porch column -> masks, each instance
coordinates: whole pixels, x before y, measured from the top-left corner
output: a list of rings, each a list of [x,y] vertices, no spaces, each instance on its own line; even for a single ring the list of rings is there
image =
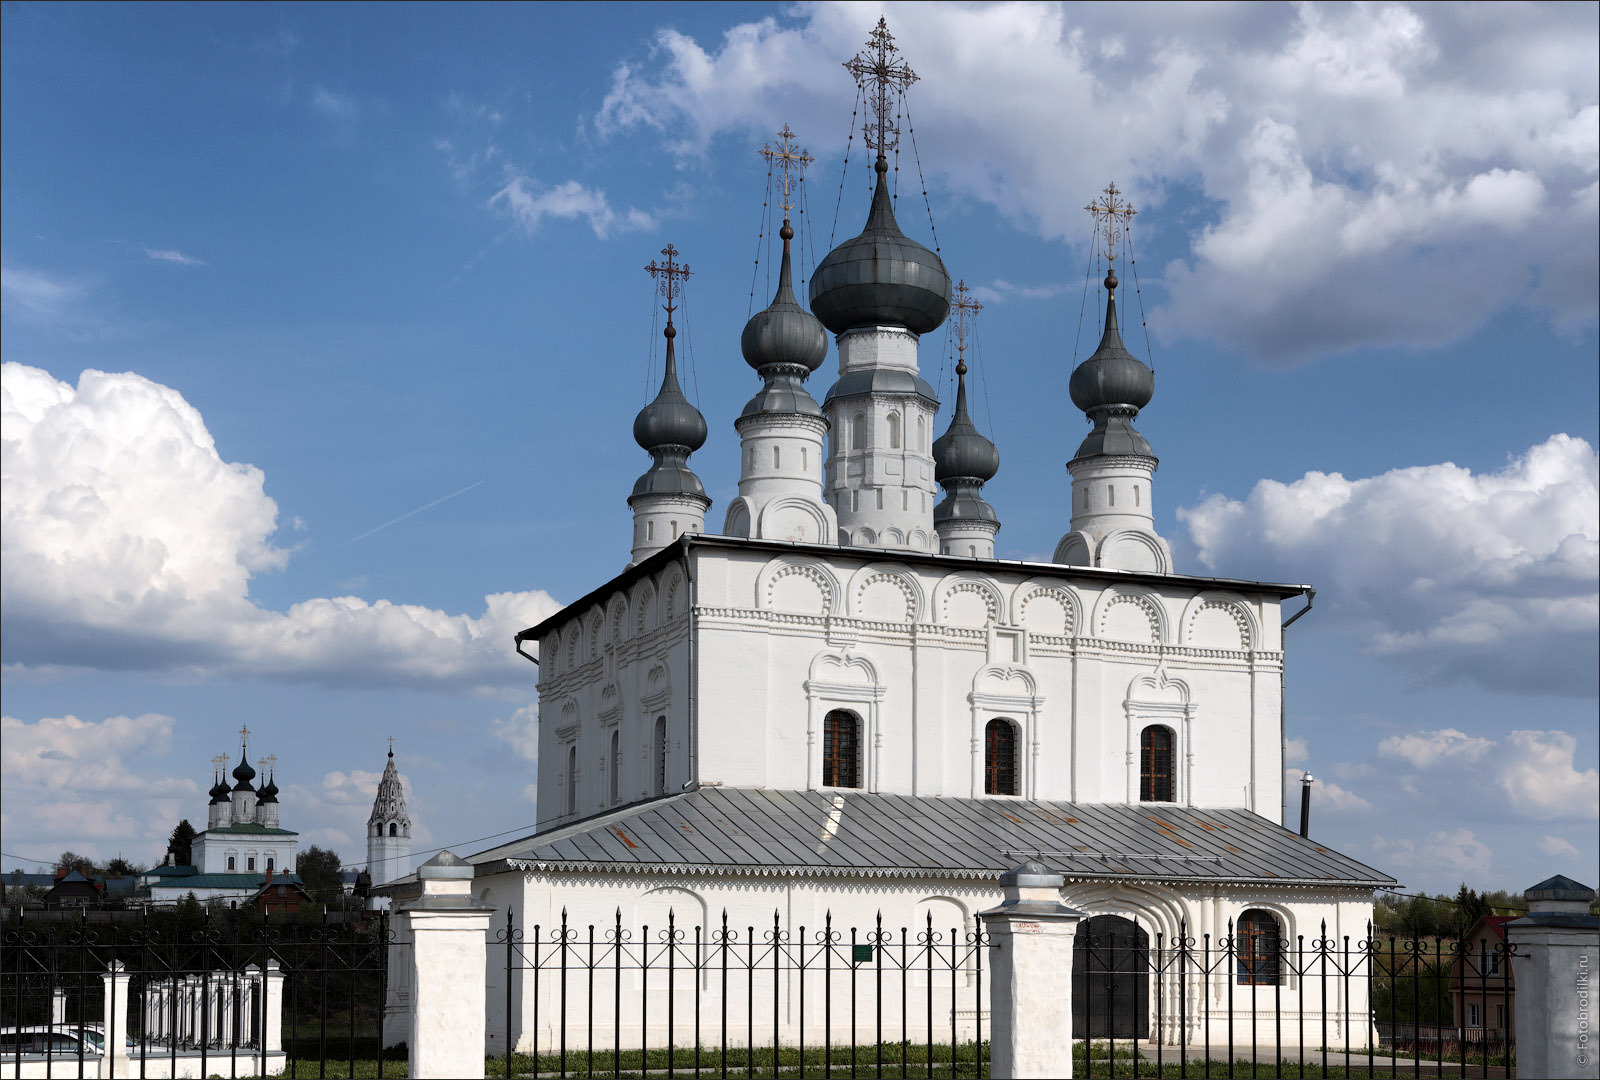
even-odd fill
[[[1073,1076],[1071,995],[1074,938],[1082,913],[1059,902],[1065,878],[1032,859],[1005,873],[999,881],[1004,895],[1000,906],[980,913],[985,932],[993,940],[991,996],[991,1075],[997,1078],[1052,1078]]]
[[[492,909],[474,902],[470,893],[474,867],[444,850],[418,868],[422,897],[399,911],[411,933],[411,996],[409,1014],[410,1077],[422,1080],[445,1078],[480,1080],[485,1075],[487,936]]]
[[[1558,874],[1526,891],[1529,915],[1505,924],[1508,941],[1515,951],[1511,959],[1514,988],[1512,1020],[1515,1032],[1518,1075],[1562,1080],[1600,1076],[1593,1021],[1595,975],[1600,963],[1600,919],[1588,913],[1596,891]]]

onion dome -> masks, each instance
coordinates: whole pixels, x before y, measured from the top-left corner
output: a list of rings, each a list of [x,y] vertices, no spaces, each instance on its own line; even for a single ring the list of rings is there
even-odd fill
[[[741,337],[741,348],[746,361],[764,377],[765,385],[743,408],[740,418],[764,414],[793,414],[821,417],[822,410],[802,384],[804,379],[821,366],[827,352],[827,334],[820,322],[797,304],[793,291],[790,244],[794,231],[786,218],[780,232],[783,248],[778,288],[772,303],[749,320]]]
[[[226,783],[218,776],[214,774],[214,785],[209,789],[210,804],[215,805],[228,802],[230,789]]]
[[[960,376],[954,413],[947,432],[933,442],[932,453],[935,464],[935,479],[941,483],[957,477],[969,478],[982,482],[992,479],[999,469],[999,456],[995,445],[978,431],[969,416],[963,370],[958,369]]]
[[[242,753],[240,762],[232,771],[232,775],[237,782],[233,787],[233,791],[255,791],[251,782],[257,774],[255,770],[250,766]]]
[[[877,325],[903,326],[919,336],[935,329],[944,322],[950,308],[951,280],[939,256],[903,234],[896,222],[886,180],[888,164],[881,154],[876,163],[877,182],[866,226],[860,235],[839,245],[821,261],[810,281],[811,312],[835,335],[857,327]]]
[[[1108,292],[1105,327],[1102,339],[1094,353],[1073,371],[1069,385],[1070,399],[1094,421],[1094,428],[1078,449],[1075,458],[1103,455],[1155,456],[1148,441],[1132,427],[1132,421],[1154,396],[1154,373],[1146,364],[1128,352],[1120,335],[1114,295],[1118,282],[1114,274],[1108,274],[1104,282]]]
[[[275,784],[275,770],[265,785],[261,788],[258,794],[258,802],[263,803],[276,803],[279,790]]]
[[[656,459],[635,485],[632,494],[690,493],[703,496],[704,490],[699,480],[687,465],[687,456],[705,443],[708,431],[704,417],[683,394],[677,377],[674,344],[676,330],[669,320],[664,332],[667,342],[663,383],[655,399],[641,410],[635,419],[633,432],[636,442]]]

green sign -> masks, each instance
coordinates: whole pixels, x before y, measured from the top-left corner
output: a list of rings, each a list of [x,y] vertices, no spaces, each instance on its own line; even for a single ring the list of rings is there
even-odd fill
[[[870,944],[863,945],[858,944],[852,946],[852,960],[854,964],[870,963],[873,959],[873,952],[874,946]]]

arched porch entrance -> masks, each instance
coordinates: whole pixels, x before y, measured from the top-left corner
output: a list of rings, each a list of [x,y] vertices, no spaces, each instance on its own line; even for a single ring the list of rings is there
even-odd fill
[[[1149,935],[1130,919],[1108,914],[1085,919],[1079,926],[1074,943],[1072,987],[1073,1036],[1092,1038],[1149,1038]]]

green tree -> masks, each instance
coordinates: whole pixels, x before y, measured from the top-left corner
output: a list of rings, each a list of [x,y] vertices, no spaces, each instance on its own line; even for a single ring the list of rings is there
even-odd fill
[[[173,830],[169,840],[168,850],[173,853],[174,864],[184,866],[193,865],[193,842],[197,834],[192,824],[186,819],[182,819]]]
[[[296,869],[307,891],[313,900],[326,907],[338,906],[343,898],[340,857],[337,853],[312,845],[298,856]]]
[[[132,877],[143,873],[145,868],[119,856],[110,860],[104,867],[104,872],[108,877],[117,878]]]
[[[61,853],[55,864],[55,870],[77,870],[89,876],[97,872],[95,865],[92,859],[69,850]]]
[[[1464,939],[1480,918],[1493,913],[1491,906],[1483,896],[1462,882],[1454,901],[1456,911],[1451,928],[1453,937]]]

